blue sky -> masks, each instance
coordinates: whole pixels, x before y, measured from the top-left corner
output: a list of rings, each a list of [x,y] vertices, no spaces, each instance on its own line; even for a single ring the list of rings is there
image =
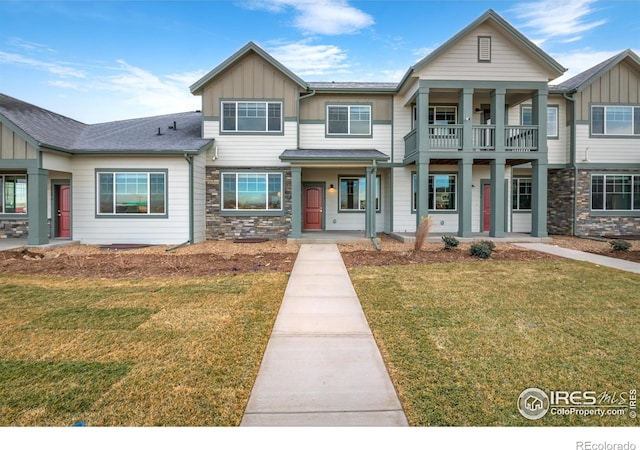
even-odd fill
[[[640,54],[640,0],[599,1],[595,0],[491,1],[294,0],[142,1],[48,1],[0,0],[0,92],[10,95],[87,123],[92,123],[200,109],[199,97],[191,96],[188,86],[250,41],[254,41],[306,81],[398,81],[410,66],[443,43],[490,8],[494,10],[569,70],[563,78],[574,75],[627,48]]]

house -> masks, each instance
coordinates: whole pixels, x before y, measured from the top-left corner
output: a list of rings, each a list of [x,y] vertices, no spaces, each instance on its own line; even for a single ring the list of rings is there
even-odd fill
[[[639,234],[640,188],[640,59],[629,50],[559,85],[548,84],[567,70],[494,12],[488,11],[406,72],[400,83],[306,82],[251,41],[191,86],[191,93],[202,98],[202,111],[92,125],[87,125],[0,94],[1,149],[0,156],[0,237],[27,235],[31,244],[41,244],[59,236],[94,244],[125,243],[174,244],[243,237],[298,238],[309,231],[362,230],[367,238],[381,232],[398,235],[414,232],[421,218],[432,217],[432,231],[468,237],[480,232],[498,238],[514,231],[544,238],[549,233],[586,235]]]

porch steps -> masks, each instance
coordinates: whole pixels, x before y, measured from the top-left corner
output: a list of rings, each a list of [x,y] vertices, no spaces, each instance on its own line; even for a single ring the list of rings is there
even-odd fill
[[[455,233],[450,233],[460,242],[466,243],[481,240],[490,240],[501,243],[549,243],[553,240],[549,237],[533,237],[527,234],[521,233],[507,233],[505,237],[501,238],[490,237],[488,233],[474,233],[472,237],[460,237],[455,235]],[[404,243],[411,243],[415,242],[415,233],[389,233],[388,235],[392,238]],[[447,233],[438,233],[436,234],[430,234],[426,241],[427,242],[442,242],[442,237]]]

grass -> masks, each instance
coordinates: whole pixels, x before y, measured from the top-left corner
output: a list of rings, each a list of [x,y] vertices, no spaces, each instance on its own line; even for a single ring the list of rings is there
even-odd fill
[[[286,286],[286,274],[252,274],[214,277],[129,280],[92,280],[0,275],[0,426],[68,426],[85,420],[89,426],[234,426],[239,424]]]
[[[537,387],[546,390],[590,390],[622,393],[637,388],[640,360],[636,357],[640,330],[640,276],[578,262],[563,261],[541,262],[505,262],[373,267],[352,269],[350,273],[368,320],[382,352],[410,423],[415,426],[598,426],[638,425],[628,417],[587,417],[547,415],[538,421],[532,421],[520,416],[516,405],[519,394],[526,388]]]

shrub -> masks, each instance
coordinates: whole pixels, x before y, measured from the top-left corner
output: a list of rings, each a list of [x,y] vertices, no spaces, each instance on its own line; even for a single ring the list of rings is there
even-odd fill
[[[631,243],[625,240],[621,239],[616,239],[609,242],[611,246],[613,251],[626,251],[630,249],[631,247]]]
[[[430,231],[431,225],[431,217],[429,216],[422,219],[418,225],[415,238],[414,249],[416,252],[421,250],[425,240],[428,236]]]
[[[470,255],[478,257],[484,259],[488,259],[491,255],[496,245],[491,241],[485,241],[478,241],[473,243],[470,248]]]
[[[445,250],[449,250],[454,248],[458,246],[459,245],[459,241],[453,236],[447,235],[442,236],[442,238],[445,245]]]

